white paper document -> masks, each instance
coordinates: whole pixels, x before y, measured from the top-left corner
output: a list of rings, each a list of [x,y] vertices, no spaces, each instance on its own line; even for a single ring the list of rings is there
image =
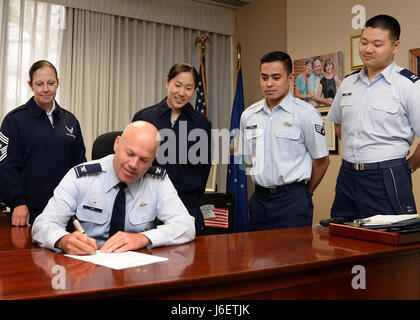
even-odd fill
[[[85,261],[111,268],[117,270],[134,267],[145,265],[168,260],[167,258],[160,257],[152,255],[145,254],[132,251],[128,251],[123,253],[103,253],[99,250],[97,250],[95,255],[76,255],[64,254],[68,257]]]
[[[404,214],[400,215],[378,215],[372,216],[366,219],[364,224],[365,226],[374,225],[385,225],[410,219],[417,218],[418,218],[418,214]]]

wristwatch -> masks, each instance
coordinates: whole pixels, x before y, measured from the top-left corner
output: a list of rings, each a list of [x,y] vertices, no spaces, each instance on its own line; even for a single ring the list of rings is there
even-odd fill
[[[410,171],[410,175],[411,174],[416,170],[413,168],[412,168],[409,164],[408,167]]]

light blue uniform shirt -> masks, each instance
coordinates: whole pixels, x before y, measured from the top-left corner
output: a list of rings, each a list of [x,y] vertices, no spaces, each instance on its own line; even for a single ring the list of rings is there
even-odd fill
[[[253,163],[250,172],[254,183],[266,187],[288,184],[305,180],[309,180],[311,176],[313,159],[323,158],[329,154],[323,121],[319,112],[311,105],[300,99],[294,98],[290,93],[271,111],[265,99],[254,104],[245,110],[241,117],[240,126],[239,153],[244,155],[248,164]]]
[[[47,111],[46,113],[52,126],[54,125],[53,120],[53,112],[56,108],[56,105],[54,100],[53,105],[53,106],[49,113]]]
[[[33,225],[32,230],[33,241],[43,247],[53,249],[56,242],[67,233],[65,228],[71,216],[76,214],[88,236],[95,239],[100,247],[108,238],[113,206],[118,190],[119,181],[113,169],[113,161],[114,155],[110,155],[99,160],[85,163],[85,165],[99,162],[102,168],[101,172],[84,174],[78,178],[74,169],[69,171],[54,191],[54,195],[49,201],[43,212],[38,216]],[[193,240],[195,236],[194,218],[189,213],[178,196],[175,188],[167,175],[163,178],[146,175],[129,184],[125,190],[126,198],[125,232],[134,233],[141,233],[150,239],[153,247],[165,245],[172,245],[184,243]],[[154,221],[156,217],[164,223],[155,229]]]
[[[320,82],[321,78],[322,80],[322,75],[321,73],[318,77],[315,73],[312,73],[308,78],[307,86],[308,88],[308,92],[312,91],[315,95],[317,95]],[[323,93],[321,96],[323,97]]]
[[[399,72],[403,69],[393,62],[373,79],[371,84],[368,80],[365,69],[347,76],[343,81],[336,95],[329,113],[327,119],[341,125],[342,139],[342,156],[344,160],[355,163],[371,163],[406,157],[410,151],[410,147],[414,139],[414,135],[420,136],[420,81],[415,81],[418,77],[414,75],[404,75]]]

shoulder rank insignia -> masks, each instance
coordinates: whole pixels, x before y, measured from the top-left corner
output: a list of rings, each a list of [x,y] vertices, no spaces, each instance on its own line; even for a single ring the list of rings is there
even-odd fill
[[[101,166],[100,163],[93,163],[91,164],[84,164],[74,167],[75,173],[76,171],[77,178],[79,178],[87,174],[95,173],[103,171]]]
[[[350,76],[361,72],[362,68],[359,69],[351,73],[346,75],[344,78],[346,78]]]
[[[414,84],[418,79],[419,81],[419,76],[418,76],[414,73],[413,73],[410,71],[406,69],[402,69],[400,72],[401,75],[407,78],[413,82]]]
[[[159,177],[163,180],[166,174],[166,170],[160,167],[155,166],[151,166],[146,173],[154,177]]]

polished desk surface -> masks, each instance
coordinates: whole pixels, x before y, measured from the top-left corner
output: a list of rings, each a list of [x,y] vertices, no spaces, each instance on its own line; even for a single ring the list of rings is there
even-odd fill
[[[2,216],[0,222],[0,299],[64,298],[99,298],[131,296],[148,299],[195,299],[258,298],[258,292],[279,290],[277,295],[267,295],[263,293],[259,298],[289,298],[288,293],[293,294],[292,287],[298,287],[309,282],[303,291],[308,292],[318,282],[327,281],[330,289],[334,289],[334,282],[328,282],[341,278],[350,285],[352,275],[350,270],[353,265],[362,263],[375,272],[372,278],[389,269],[380,271],[385,262],[391,259],[392,265],[399,264],[405,265],[405,257],[416,258],[416,263],[420,263],[420,245],[416,244],[398,247],[329,235],[328,228],[318,226],[232,234],[214,235],[198,237],[192,242],[183,245],[139,250],[139,252],[169,258],[168,261],[121,270],[116,270],[66,257],[62,254],[34,246],[27,240],[30,235],[30,228],[10,227],[10,218]],[[418,281],[420,278],[417,274],[411,281]],[[299,294],[291,297],[302,297],[301,289]],[[362,296],[353,292],[358,299]],[[16,240],[23,236],[23,240]],[[370,262],[373,258],[376,262]]]

